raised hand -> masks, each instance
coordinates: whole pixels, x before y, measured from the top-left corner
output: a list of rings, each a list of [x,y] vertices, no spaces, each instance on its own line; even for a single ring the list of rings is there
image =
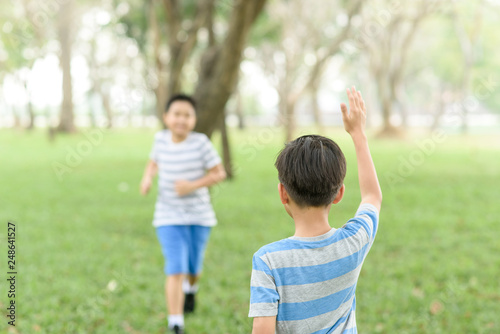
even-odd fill
[[[341,103],[341,108],[343,121],[345,130],[351,135],[359,133],[364,133],[364,130],[366,122],[366,108],[360,91],[356,91],[354,85],[351,89],[347,89],[347,93],[349,104],[349,112],[345,103]]]

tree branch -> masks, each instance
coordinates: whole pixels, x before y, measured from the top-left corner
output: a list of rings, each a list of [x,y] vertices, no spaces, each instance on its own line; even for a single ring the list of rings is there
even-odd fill
[[[298,89],[293,93],[291,97],[292,101],[296,101],[308,89],[313,86],[316,81],[323,71],[329,59],[334,55],[339,52],[340,46],[348,37],[351,31],[352,27],[352,20],[353,16],[357,15],[361,9],[363,0],[358,0],[348,9],[348,21],[346,25],[331,43],[326,53],[321,58],[317,60],[313,67],[305,84]]]

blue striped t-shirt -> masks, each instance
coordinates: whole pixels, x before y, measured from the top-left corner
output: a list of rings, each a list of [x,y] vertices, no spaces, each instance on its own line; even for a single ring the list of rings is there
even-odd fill
[[[214,226],[217,221],[211,203],[207,187],[200,188],[191,193],[180,197],[175,191],[175,182],[179,180],[187,180],[192,181],[203,177],[208,170],[221,163],[221,159],[206,135],[192,131],[184,141],[178,143],[172,142],[172,134],[168,129],[156,133],[150,157],[158,166],[158,185],[159,191],[155,209],[153,224],[155,227],[166,225],[191,225]]]
[[[361,204],[354,218],[350,219],[342,228],[332,229],[325,234],[315,237],[292,237],[266,245],[254,254],[251,282],[251,293],[249,317],[277,316],[276,333],[298,334],[315,333],[357,333],[355,317],[355,290],[362,264],[373,243],[378,225],[378,211],[372,204]]]

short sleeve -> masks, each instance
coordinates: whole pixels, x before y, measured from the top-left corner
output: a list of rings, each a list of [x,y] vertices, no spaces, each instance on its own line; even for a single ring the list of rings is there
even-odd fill
[[[155,136],[152,149],[151,150],[149,157],[151,161],[157,162],[158,160],[159,142],[161,140],[163,133],[164,132],[159,132],[155,134]]]
[[[379,213],[375,206],[371,204],[366,203],[360,205],[356,213],[355,217],[362,220],[361,224],[365,229],[370,237],[372,242],[375,237],[376,233],[378,229]]]
[[[219,155],[213,146],[211,142],[207,136],[203,134],[201,134],[203,143],[201,148],[203,164],[205,169],[207,170],[212,168],[221,163],[221,159]]]
[[[274,278],[269,267],[258,254],[258,252],[253,256],[252,266],[251,289],[249,317],[276,316],[278,312],[278,308],[279,294],[278,294]]]
[[[362,234],[362,240],[360,240],[361,244],[369,243],[370,247],[373,242],[375,238],[378,227],[379,213],[375,206],[371,204],[364,203],[359,206],[357,211],[354,217],[349,220],[343,227],[344,230],[348,231],[348,233],[352,235],[356,234],[360,231],[365,231]]]

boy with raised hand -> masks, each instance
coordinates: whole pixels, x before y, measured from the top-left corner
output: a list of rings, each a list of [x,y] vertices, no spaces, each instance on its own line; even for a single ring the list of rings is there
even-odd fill
[[[165,286],[165,293],[168,312],[168,325],[171,333],[184,334],[184,314],[194,311],[195,294],[197,290],[197,284],[201,272],[204,253],[211,229],[217,222],[211,203],[207,187],[222,181],[226,176],[221,160],[207,136],[193,131],[196,123],[196,104],[192,97],[179,94],[171,97],[167,104],[163,119],[168,130],[159,131],[156,135],[152,151],[141,182],[140,190],[143,195],[147,194],[151,186],[153,177],[159,173],[159,192],[153,221],[166,263],[165,268],[166,279]]]
[[[340,202],[344,194],[345,187],[343,183],[346,171],[346,163],[343,153],[336,143],[326,137],[311,135],[303,136],[287,144],[278,157],[275,164],[279,179],[278,190],[282,205],[295,222],[295,233],[292,237],[266,245],[254,254],[251,282],[251,295],[249,317],[254,317],[252,334],[295,333],[299,334],[314,333],[357,333],[355,314],[355,291],[362,264],[373,243],[377,231],[382,195],[365,133],[366,108],[360,92],[353,89],[347,90],[349,109],[342,103],[341,108],[345,130],[352,136],[357,157],[361,203],[354,217],[339,229],[330,227],[328,217],[331,206]]]

